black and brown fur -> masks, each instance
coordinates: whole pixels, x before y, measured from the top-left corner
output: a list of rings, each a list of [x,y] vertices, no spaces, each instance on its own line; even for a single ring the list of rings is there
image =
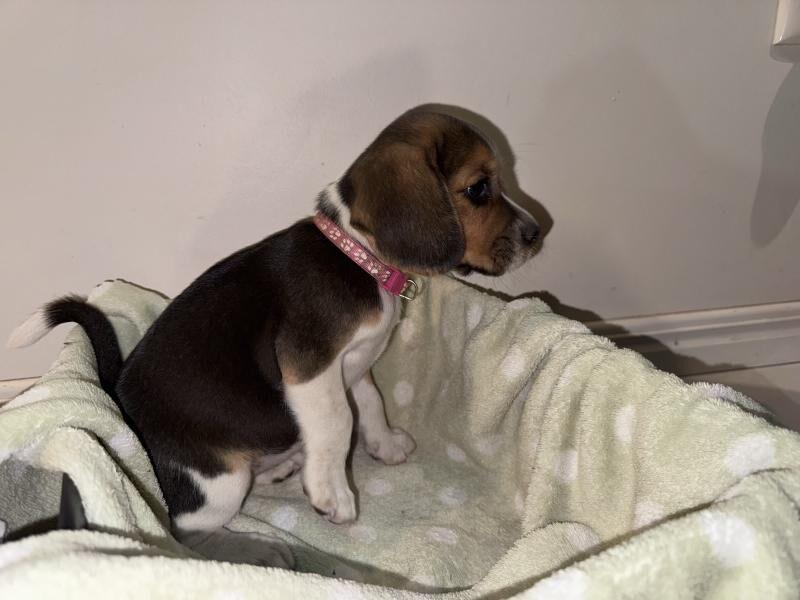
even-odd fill
[[[56,301],[47,306],[48,326],[70,321],[83,325],[92,340],[104,389],[118,401],[126,418],[148,451],[172,517],[197,510],[206,500],[183,469],[188,466],[211,478],[259,455],[283,452],[298,440],[298,427],[284,400],[283,386],[308,381],[326,367],[362,324],[380,317],[381,303],[377,283],[326,239],[307,218],[284,230],[239,251],[211,267],[168,305],[123,364],[109,321],[95,308],[71,297]],[[528,251],[538,233],[534,221],[520,220],[519,210],[504,201],[494,153],[486,140],[466,123],[446,115],[412,110],[391,123],[355,161],[338,184],[339,193],[351,216],[349,225],[365,236],[380,259],[408,272],[433,275],[460,269],[499,275],[509,267],[516,252]],[[487,178],[491,193],[478,204],[470,200],[465,190]],[[323,192],[317,207],[336,221],[340,211]]]

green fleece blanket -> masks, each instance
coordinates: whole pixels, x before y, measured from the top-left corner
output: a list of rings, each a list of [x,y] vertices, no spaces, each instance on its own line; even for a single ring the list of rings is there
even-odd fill
[[[445,592],[444,598],[616,599],[621,598],[797,598],[800,569],[800,437],[771,423],[758,405],[726,388],[704,384],[690,386],[652,367],[644,358],[590,334],[582,324],[556,316],[540,301],[526,299],[505,303],[446,278],[425,281],[422,295],[406,305],[404,317],[374,372],[391,423],[411,431],[419,446],[407,464],[391,467],[374,462],[357,446],[351,468],[361,514],[354,525],[332,525],[312,511],[296,477],[278,485],[256,485],[230,529],[280,536],[290,544],[298,562],[296,572],[201,560],[169,535],[163,498],[143,449],[124,424],[116,406],[99,388],[91,349],[81,329],[73,330],[55,365],[36,385],[0,409],[0,529],[7,540],[0,545],[0,597],[5,598],[354,598],[412,598],[428,592]],[[110,315],[126,354],[168,302],[157,294],[120,281],[95,287],[89,299]],[[69,474],[81,494],[91,530],[34,534],[57,514],[61,472]]]

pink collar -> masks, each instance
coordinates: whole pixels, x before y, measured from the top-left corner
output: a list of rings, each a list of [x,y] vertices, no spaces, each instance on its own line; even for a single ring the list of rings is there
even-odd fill
[[[378,282],[380,287],[395,295],[408,300],[413,300],[417,292],[417,284],[400,270],[387,265],[381,261],[360,243],[329,218],[318,211],[313,218],[314,225],[348,257]]]

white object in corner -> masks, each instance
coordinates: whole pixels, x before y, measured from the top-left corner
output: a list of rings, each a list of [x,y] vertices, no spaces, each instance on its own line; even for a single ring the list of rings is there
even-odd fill
[[[778,6],[772,50],[772,56],[779,60],[790,62],[800,62],[800,0],[778,0]]]

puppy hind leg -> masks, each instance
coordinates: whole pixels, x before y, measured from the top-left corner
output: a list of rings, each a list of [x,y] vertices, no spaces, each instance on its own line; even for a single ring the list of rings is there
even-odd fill
[[[177,539],[204,557],[220,561],[286,568],[294,567],[294,558],[287,544],[280,539],[258,534],[234,532],[224,527],[238,512],[251,485],[252,475],[249,467],[243,467],[208,478],[194,469],[186,469],[194,484],[204,499],[203,503],[196,511],[179,514],[173,518],[173,528]]]
[[[305,459],[304,449],[302,443],[297,443],[285,452],[279,454],[265,455],[257,458],[253,461],[252,470],[254,474],[256,483],[273,483],[280,482],[290,477],[302,469]]]

